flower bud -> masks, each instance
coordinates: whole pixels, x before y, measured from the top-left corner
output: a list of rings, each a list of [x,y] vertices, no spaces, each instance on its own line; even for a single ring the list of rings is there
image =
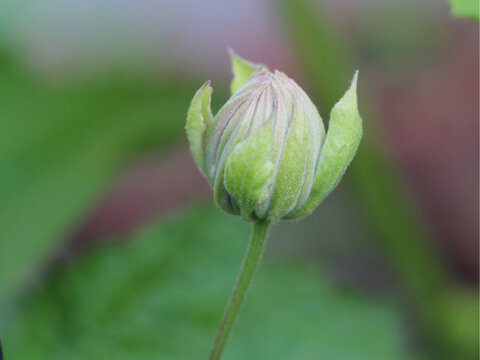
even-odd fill
[[[329,130],[327,135],[321,118],[316,108],[304,91],[291,79],[279,71],[271,72],[264,66],[246,62],[231,52],[234,76],[232,87],[233,95],[214,117],[209,107],[212,91],[208,81],[199,89],[193,99],[188,113],[186,130],[193,156],[199,168],[209,181],[214,193],[215,203],[229,213],[242,215],[245,220],[272,222],[282,219],[295,219],[309,214],[336,186],[356,152],[362,133],[361,119],[358,113],[356,98],[356,74],[349,90],[332,110]]]

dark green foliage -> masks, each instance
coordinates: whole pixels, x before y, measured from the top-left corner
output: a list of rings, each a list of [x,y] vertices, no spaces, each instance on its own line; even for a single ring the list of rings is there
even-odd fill
[[[140,233],[133,242],[96,251],[55,271],[10,318],[2,330],[6,356],[15,359],[194,359],[205,358],[236,275],[245,249],[250,229],[241,219],[222,214],[212,207],[198,209],[164,223],[154,225]],[[258,359],[393,360],[406,358],[397,316],[389,306],[354,294],[334,291],[317,272],[289,259],[276,259],[267,255],[261,266],[226,352],[225,359]]]

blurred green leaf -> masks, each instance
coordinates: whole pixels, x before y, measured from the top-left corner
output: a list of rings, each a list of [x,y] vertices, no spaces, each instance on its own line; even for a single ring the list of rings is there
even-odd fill
[[[431,330],[441,341],[435,359],[451,359],[449,349],[456,349],[456,358],[461,359],[479,359],[479,296],[477,290],[456,285],[444,296],[438,298],[432,303],[435,313],[435,317],[432,322],[433,326]]]
[[[92,253],[78,261],[59,268],[6,321],[2,330],[5,353],[8,358],[37,360],[46,359],[198,359],[206,356],[246,247],[250,229],[241,219],[224,215],[212,207],[202,207],[162,224],[152,226],[136,236],[134,241]],[[333,290],[317,272],[289,259],[269,258],[268,250],[226,351],[225,359],[258,359],[393,360],[406,358],[398,318],[392,308],[382,303],[361,296]]]
[[[160,146],[170,142],[183,132],[185,113],[193,90],[187,86],[179,86],[166,82],[150,81],[143,79],[132,80],[110,79],[73,86],[45,86],[4,59],[0,59],[0,306],[4,303],[19,284],[30,276],[42,260],[49,256],[59,240],[75,227],[115,172],[134,152]]]
[[[479,0],[448,0],[452,9],[452,12],[458,17],[470,19],[474,20],[479,21]]]

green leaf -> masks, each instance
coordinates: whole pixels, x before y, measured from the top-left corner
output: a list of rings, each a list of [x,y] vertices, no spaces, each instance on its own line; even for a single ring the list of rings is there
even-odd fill
[[[205,176],[206,174],[205,164],[204,143],[203,145],[207,125],[213,121],[213,116],[211,110],[211,97],[213,90],[210,85],[210,81],[207,81],[195,94],[187,113],[186,129],[187,135],[190,145],[191,152],[198,167]]]
[[[469,19],[479,21],[479,0],[448,0],[452,9],[452,11],[457,17]]]
[[[234,77],[231,84],[231,94],[235,93],[238,89],[242,87],[244,83],[246,83],[255,71],[260,70],[266,70],[268,69],[265,65],[261,64],[256,64],[248,61],[235,54],[233,50],[229,48],[229,53],[231,58],[232,66],[232,70]]]
[[[101,250],[55,271],[3,324],[1,331],[4,348],[8,358],[36,360],[50,359],[200,359],[206,357],[246,247],[250,229],[241,219],[228,216],[209,206],[190,211],[184,216],[151,227],[140,233],[133,242]],[[276,258],[267,252],[233,332],[225,353],[225,360],[256,359],[394,360],[406,359],[398,318],[392,308],[380,302],[350,293],[336,291],[315,271],[291,259]]]
[[[35,81],[33,77],[0,58],[0,151],[0,308],[25,281],[31,278],[44,259],[50,257],[58,242],[77,226],[104,188],[125,162],[135,153],[166,145],[182,133],[184,114],[191,92],[189,87],[184,88],[168,83],[155,83],[147,80],[107,79],[98,82],[50,87]]]

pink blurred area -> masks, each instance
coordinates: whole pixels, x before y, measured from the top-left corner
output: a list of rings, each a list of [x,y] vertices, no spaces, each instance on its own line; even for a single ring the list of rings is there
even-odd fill
[[[463,270],[473,273],[478,272],[478,225],[479,213],[478,209],[479,193],[479,74],[478,29],[475,24],[458,21],[447,21],[445,25],[451,29],[453,36],[445,52],[432,66],[421,72],[410,75],[398,82],[386,79],[375,90],[378,107],[385,125],[389,142],[401,167],[405,172],[415,197],[450,260]]]

